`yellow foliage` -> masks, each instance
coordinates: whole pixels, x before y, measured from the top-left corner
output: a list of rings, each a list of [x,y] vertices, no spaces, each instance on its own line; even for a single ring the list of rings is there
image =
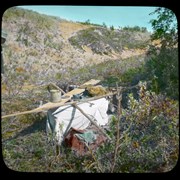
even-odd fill
[[[7,85],[3,83],[1,86],[2,93],[3,92],[7,91]]]
[[[93,96],[98,96],[107,94],[107,92],[105,88],[99,85],[95,86],[87,86],[87,88],[86,88],[90,95]]]
[[[136,140],[134,143],[133,141],[133,147],[135,148],[139,148],[139,144]]]
[[[22,67],[17,67],[16,70],[16,72],[20,73],[25,72],[25,69]]]

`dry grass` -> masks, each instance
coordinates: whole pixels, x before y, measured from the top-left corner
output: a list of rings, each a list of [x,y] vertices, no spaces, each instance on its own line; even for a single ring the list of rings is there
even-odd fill
[[[84,25],[79,23],[70,22],[66,21],[62,21],[64,22],[61,22],[59,26],[59,30],[62,32],[62,36],[67,40],[68,38],[72,36],[72,34],[73,34],[79,31],[79,30],[86,29],[92,26],[88,25]]]

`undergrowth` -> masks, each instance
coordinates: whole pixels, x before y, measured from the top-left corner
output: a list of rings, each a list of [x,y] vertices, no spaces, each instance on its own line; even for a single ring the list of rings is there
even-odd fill
[[[146,84],[140,82],[139,96],[136,100],[131,93],[128,97],[128,108],[122,109],[122,113],[119,118],[115,113],[112,117],[109,123],[109,127],[106,131],[113,140],[105,143],[96,151],[91,153],[89,156],[78,156],[69,149],[65,147],[62,147],[62,153],[60,156],[56,156],[55,151],[55,146],[50,142],[48,142],[45,132],[45,116],[40,115],[31,117],[28,121],[31,122],[30,125],[25,123],[24,128],[20,127],[22,119],[20,118],[16,119],[10,118],[2,121],[2,127],[3,137],[2,141],[3,159],[7,167],[16,171],[31,172],[121,172],[125,173],[130,172],[165,172],[173,169],[177,162],[179,149],[178,120],[179,113],[178,108],[178,102],[162,95],[158,95],[146,89]],[[119,127],[120,137],[117,145],[117,124],[119,120]],[[116,147],[117,149],[116,159],[114,168],[113,169],[114,157],[114,151]],[[16,133],[8,134],[12,129],[16,129]]]

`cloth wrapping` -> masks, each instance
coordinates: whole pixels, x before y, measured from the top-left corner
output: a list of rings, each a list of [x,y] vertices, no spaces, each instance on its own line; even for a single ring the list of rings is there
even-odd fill
[[[66,105],[68,106],[63,106],[56,109],[55,111],[51,110],[48,111],[47,122],[47,127],[46,125],[47,130],[51,129],[51,131],[55,134],[55,138],[59,145],[63,140],[63,137],[67,134],[68,130],[72,127],[76,129],[81,129],[81,130],[85,129],[89,126],[91,122],[77,109],[70,105]],[[78,104],[79,107],[91,118],[100,126],[108,123],[108,113],[107,115],[109,101],[105,98],[100,98],[100,99],[87,102]]]

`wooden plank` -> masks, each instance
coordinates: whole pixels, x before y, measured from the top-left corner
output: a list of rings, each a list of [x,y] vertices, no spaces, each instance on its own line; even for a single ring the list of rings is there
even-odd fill
[[[80,86],[80,87],[73,90],[65,94],[64,95],[64,96],[68,96],[72,97],[74,95],[80,94],[85,91],[84,87],[90,85],[95,85],[99,83],[101,81],[99,80],[92,79],[88,81]],[[82,87],[84,88],[81,88]]]
[[[57,107],[64,105],[64,104],[70,100],[71,100],[72,96],[78,94],[79,94],[85,91],[85,89],[84,89],[77,88],[63,95],[62,98],[60,102],[56,102],[56,103],[49,102],[39,107],[32,110],[21,112],[19,112],[7,115],[2,116],[1,118],[5,118],[14,116],[27,114],[41,112],[45,110],[51,109]],[[99,80],[92,79],[88,81],[81,86],[88,85],[95,85],[99,83],[101,81]]]
[[[81,89],[77,88],[75,89],[74,89],[69,92],[65,94],[64,95],[64,96],[71,97],[74,95],[79,94],[80,94],[85,91],[85,89]],[[62,95],[62,97],[63,97],[63,96]]]
[[[81,86],[90,85],[95,85],[99,83],[100,81],[101,80],[92,79],[88,81]]]
[[[79,104],[94,100],[96,100],[104,97],[111,96],[116,94],[116,92],[112,93],[109,93],[105,95],[99,96],[94,97],[85,99],[80,101],[74,101],[66,103],[65,104],[63,100],[63,102],[53,103],[50,102],[43,105],[35,109],[27,111],[14,113],[13,114],[5,115],[1,117],[3,119],[4,118],[16,116],[21,115],[27,114],[36,113],[44,111],[58,107],[67,105],[71,105],[75,103],[78,103]]]

